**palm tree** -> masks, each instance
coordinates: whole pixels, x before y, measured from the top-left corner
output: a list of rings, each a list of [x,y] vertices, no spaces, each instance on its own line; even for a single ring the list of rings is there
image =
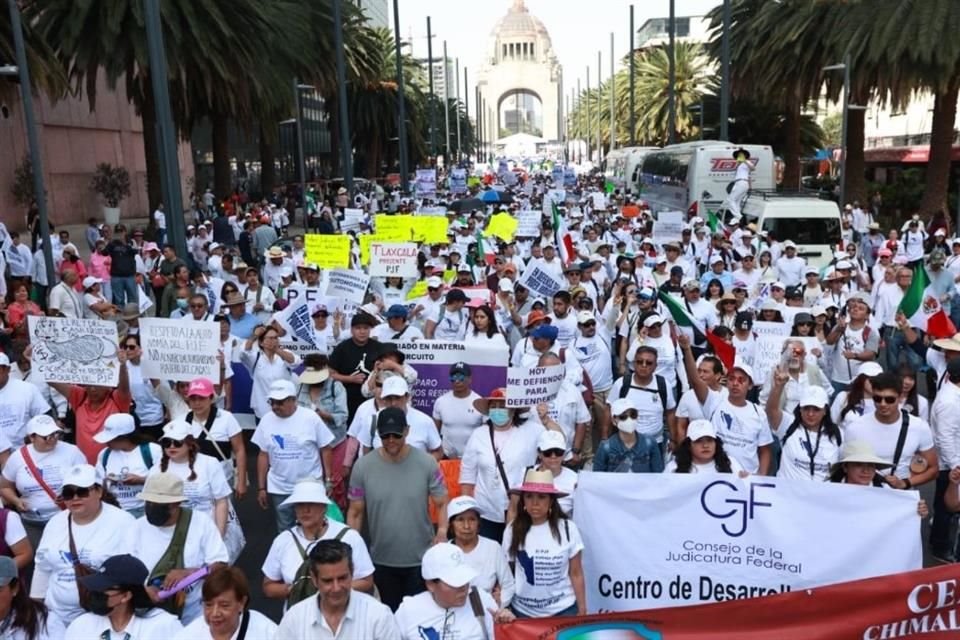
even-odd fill
[[[636,92],[642,97],[643,108],[637,119],[638,137],[665,145],[670,136],[669,125],[669,59],[667,46],[658,46],[645,51],[637,62]],[[675,133],[678,139],[692,135],[696,126],[696,120],[690,110],[694,105],[698,105],[701,99],[707,71],[707,60],[699,44],[687,42],[677,42],[675,53]],[[628,95],[618,92],[623,98],[628,100]]]

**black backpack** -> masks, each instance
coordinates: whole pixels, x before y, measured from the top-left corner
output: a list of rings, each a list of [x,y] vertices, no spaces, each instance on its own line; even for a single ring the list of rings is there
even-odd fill
[[[287,598],[287,604],[288,608],[299,602],[316,594],[317,590],[312,581],[310,575],[311,563],[305,550],[293,530],[289,531],[303,560],[295,575],[292,583],[290,592]],[[333,538],[339,542],[350,529],[346,526]]]

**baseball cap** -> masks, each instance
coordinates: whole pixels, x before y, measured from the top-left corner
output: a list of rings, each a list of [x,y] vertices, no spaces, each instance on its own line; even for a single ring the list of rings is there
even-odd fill
[[[92,592],[103,592],[118,587],[140,587],[145,583],[149,573],[148,569],[141,560],[131,554],[122,554],[107,558],[96,573],[86,575],[79,578],[82,585]],[[0,563],[0,583],[2,583],[3,573],[3,567]]]
[[[102,283],[103,281],[102,279],[92,276],[87,276],[82,280],[82,285],[85,290],[90,288],[96,284]]]
[[[60,428],[56,423],[52,417],[46,414],[40,414],[29,419],[26,424],[26,430],[28,434],[43,436],[48,436],[60,430]]]
[[[647,287],[643,287],[638,293],[639,298],[651,299],[657,296],[653,288]]]
[[[132,415],[125,413],[118,413],[110,415],[106,418],[103,424],[103,429],[93,436],[93,440],[101,444],[105,444],[116,438],[131,434],[135,431],[135,421]]]
[[[197,378],[190,382],[187,392],[187,397],[193,396],[210,397],[215,395],[215,391],[214,384],[208,378]]]
[[[682,285],[682,288],[686,290],[691,290],[689,291],[695,290],[700,291],[700,283],[695,279],[691,279],[686,280]]]
[[[381,393],[381,398],[392,397],[399,397],[406,396],[409,392],[409,387],[405,379],[401,376],[393,376],[383,382]]]
[[[362,326],[366,326],[370,327],[378,325],[379,323],[372,315],[361,310],[354,315],[351,320],[351,327]]]
[[[771,284],[771,289],[776,288],[783,289],[781,290],[786,290],[786,286],[783,282],[779,281],[776,281]]]
[[[637,408],[635,404],[629,397],[625,398],[617,398],[611,405],[611,415],[615,416],[619,416],[629,410],[636,410]]]
[[[880,374],[884,372],[883,368],[878,362],[865,362],[860,367],[858,371],[858,377],[862,375],[863,376],[872,377]]]
[[[432,276],[426,280],[427,288],[440,288],[443,286],[443,282],[441,278],[436,276]]]
[[[74,486],[80,488],[91,487],[99,483],[101,479],[97,471],[92,465],[86,464],[78,464],[69,468],[63,478],[62,486]]]
[[[508,278],[500,278],[498,282],[498,290],[501,292],[514,293],[514,285],[512,281]]]
[[[736,328],[743,329],[750,329],[753,324],[753,316],[748,312],[738,312],[735,317],[735,324]]]
[[[467,302],[468,298],[464,292],[460,289],[453,288],[446,295],[446,303],[448,304],[454,302]]]
[[[783,244],[784,249],[791,248],[796,249],[797,245],[791,240],[786,240]]]
[[[470,583],[477,575],[477,571],[468,564],[461,549],[456,545],[449,543],[441,543],[431,547],[424,553],[421,563],[421,572],[423,580],[439,580],[454,588],[460,588]]]
[[[406,319],[408,314],[407,307],[403,305],[399,304],[394,304],[389,307],[386,314],[386,318],[389,319],[399,318]]]
[[[814,406],[820,409],[826,408],[829,403],[829,399],[825,390],[819,386],[811,385],[806,387],[802,395],[798,406],[803,407]]]
[[[292,382],[285,380],[276,380],[271,384],[269,389],[268,398],[272,400],[284,400],[288,398],[296,396],[296,391]]]
[[[708,437],[717,438],[716,430],[712,423],[708,420],[702,419],[698,419],[690,422],[687,428],[687,437],[693,442],[703,437]]]
[[[819,275],[819,270],[814,267],[807,267],[804,272],[805,276],[814,275]]]
[[[643,326],[648,328],[657,325],[661,324],[665,321],[663,317],[658,314],[650,314],[643,322]]]
[[[176,419],[170,421],[163,426],[162,433],[163,437],[181,441],[190,436],[196,436],[193,426],[185,421]]]
[[[546,324],[538,327],[531,332],[530,337],[534,339],[546,339],[552,341],[556,340],[559,332],[558,328],[550,324]]]
[[[566,439],[562,432],[551,430],[545,430],[539,435],[537,442],[537,449],[540,451],[546,451],[552,449],[557,449],[566,450],[567,446]]]
[[[160,504],[171,504],[186,501],[183,479],[171,472],[161,472],[149,474],[141,492],[137,493],[137,498],[148,502]]]
[[[754,380],[754,372],[751,366],[743,362],[735,362],[732,369],[737,369],[741,371],[749,377],[752,383]]]
[[[461,361],[453,364],[450,368],[449,373],[451,376],[457,374],[468,376],[472,375],[472,370],[469,364],[465,362]]]
[[[475,511],[479,514],[480,510],[479,506],[475,499],[470,496],[462,495],[450,500],[447,506],[447,515],[449,520],[456,516],[471,510]]]
[[[577,313],[576,319],[579,326],[580,325],[593,321],[596,321],[596,317],[592,312],[584,310]]]
[[[377,417],[377,431],[379,435],[396,434],[402,435],[407,427],[407,422],[406,415],[402,409],[395,407],[388,407],[381,410]]]

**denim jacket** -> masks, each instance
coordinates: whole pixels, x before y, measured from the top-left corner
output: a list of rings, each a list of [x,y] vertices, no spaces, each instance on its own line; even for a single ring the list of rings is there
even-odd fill
[[[604,472],[631,473],[661,473],[665,467],[659,445],[651,437],[641,434],[636,434],[637,441],[633,447],[628,449],[621,439],[619,431],[600,443],[593,464],[593,471]]]

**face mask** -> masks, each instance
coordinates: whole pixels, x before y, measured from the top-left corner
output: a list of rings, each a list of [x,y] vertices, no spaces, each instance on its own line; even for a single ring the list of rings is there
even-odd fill
[[[181,309],[186,309],[187,307],[188,300],[183,298],[177,298],[176,303],[178,308]]]
[[[171,510],[170,505],[164,504],[145,502],[144,512],[148,523],[154,526],[164,526],[169,519]]]
[[[505,408],[492,408],[489,410],[488,417],[492,423],[497,426],[505,426],[510,420],[509,410]]]
[[[637,419],[627,419],[621,420],[617,423],[617,429],[625,433],[633,433],[636,431],[637,423]]]
[[[90,612],[96,615],[103,616],[107,616],[111,611],[113,607],[108,606],[108,598],[107,593],[91,591],[89,593],[89,597],[86,608]]]

